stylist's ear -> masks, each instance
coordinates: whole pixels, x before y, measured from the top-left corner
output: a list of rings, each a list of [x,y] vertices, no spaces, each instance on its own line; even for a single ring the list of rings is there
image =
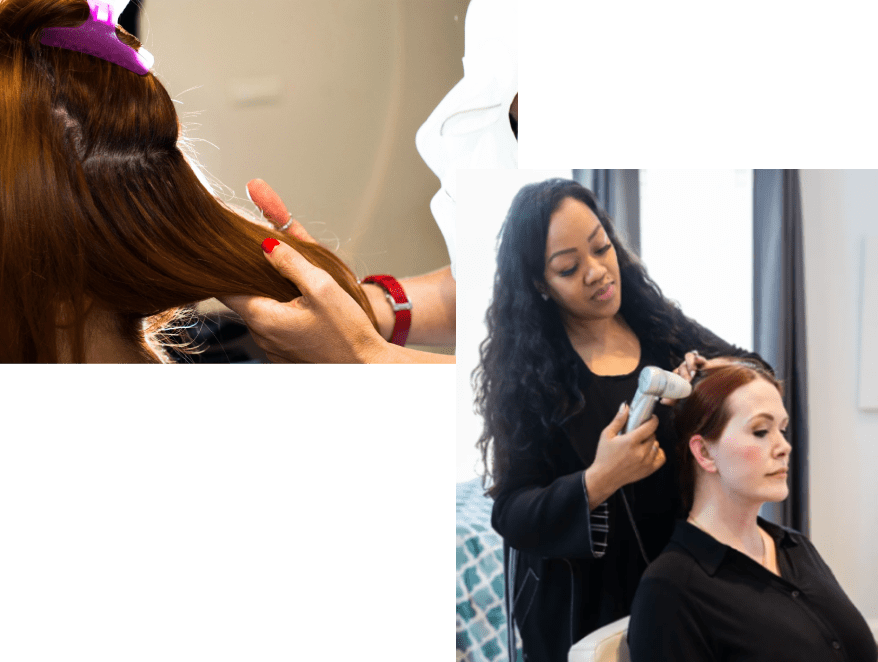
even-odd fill
[[[534,286],[537,291],[541,296],[544,301],[549,299],[549,297],[545,283],[538,281],[534,281]]]
[[[699,465],[703,469],[709,473],[716,473],[717,469],[714,461],[711,456],[707,447],[705,439],[700,435],[694,435],[690,438],[689,445],[690,449],[696,461]]]

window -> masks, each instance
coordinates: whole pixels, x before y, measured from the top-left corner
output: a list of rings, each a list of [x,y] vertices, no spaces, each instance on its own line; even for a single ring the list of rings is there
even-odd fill
[[[640,203],[641,255],[650,275],[668,298],[677,301],[685,314],[730,343],[748,349],[753,348],[753,273],[752,260],[753,170],[640,170]]]

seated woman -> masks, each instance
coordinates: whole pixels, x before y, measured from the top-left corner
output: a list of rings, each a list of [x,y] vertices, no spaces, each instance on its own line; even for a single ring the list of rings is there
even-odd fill
[[[0,313],[0,362],[151,362],[168,361],[161,349],[162,333],[181,308],[209,298],[238,294],[262,295],[287,302],[301,293],[261,255],[260,244],[266,238],[288,243],[313,264],[328,272],[359,304],[375,324],[371,309],[352,272],[328,249],[256,224],[223,204],[203,185],[180,148],[184,146],[174,103],[157,78],[145,68],[141,73],[105,59],[103,47],[95,55],[43,43],[45,28],[78,27],[96,19],[87,0],[5,0],[0,3]],[[125,46],[111,44],[110,49],[141,48],[138,40],[117,27],[114,34]]]
[[[737,661],[794,662],[822,660],[870,661],[878,659],[878,649],[868,626],[807,537],[796,531],[765,521],[757,515],[764,502],[780,502],[788,496],[787,476],[791,447],[784,436],[789,419],[781,398],[781,385],[758,365],[730,358],[731,364],[699,372],[693,381],[693,394],[676,404],[675,423],[679,437],[680,478],[687,521],[678,521],[669,544],[645,572],[634,598],[628,633],[632,662],[665,661]]]

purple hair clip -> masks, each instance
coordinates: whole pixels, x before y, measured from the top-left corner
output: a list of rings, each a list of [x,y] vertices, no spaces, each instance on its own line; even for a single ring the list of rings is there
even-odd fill
[[[91,55],[121,66],[140,75],[146,75],[154,63],[154,57],[143,48],[136,50],[120,41],[115,33],[115,17],[120,15],[130,0],[87,0],[90,7],[90,18],[79,27],[57,27],[44,29],[41,38],[42,44],[80,52]]]

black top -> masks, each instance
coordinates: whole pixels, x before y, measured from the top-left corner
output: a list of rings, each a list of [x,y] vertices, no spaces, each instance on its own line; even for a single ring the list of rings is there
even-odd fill
[[[645,572],[634,599],[628,633],[632,662],[703,661],[801,662],[872,662],[878,659],[878,649],[866,621],[852,604],[808,538],[799,532],[759,519],[759,524],[775,541],[780,578],[744,554],[720,542],[688,522],[678,521],[669,545]]]
[[[524,659],[536,662],[566,662],[570,646],[592,631],[629,614],[635,591],[646,565],[619,491],[607,499],[608,521],[593,517],[588,503],[583,470],[593,462],[600,434],[617,413],[620,404],[633,399],[641,369],[648,364],[672,371],[670,352],[655,352],[642,342],[641,359],[635,371],[623,376],[595,376],[571,348],[567,348],[585,401],[585,409],[563,427],[532,444],[528,455],[522,452],[512,457],[508,474],[504,476],[502,491],[496,498],[492,514],[492,527],[504,538],[507,614],[516,624],[521,635]],[[653,560],[668,543],[680,508],[675,466],[675,441],[670,408],[657,404],[655,410],[660,422],[655,436],[669,461],[649,477],[623,488],[648,558]],[[758,358],[715,337],[714,355],[723,354]],[[550,460],[541,455],[547,449]]]

